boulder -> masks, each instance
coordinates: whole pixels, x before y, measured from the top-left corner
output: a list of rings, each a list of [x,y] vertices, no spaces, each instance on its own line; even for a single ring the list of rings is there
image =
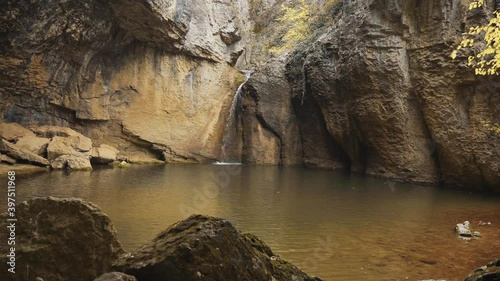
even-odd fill
[[[92,151],[92,162],[104,164],[109,163],[116,161],[119,151],[115,148],[111,146],[103,144],[102,144],[98,147],[94,147]]]
[[[309,276],[293,265],[278,258],[266,244],[251,234],[241,234],[229,221],[220,218],[198,215],[194,215],[169,227],[150,242],[142,246],[133,252],[123,256],[112,266],[115,270],[135,276],[138,280],[145,281],[161,280],[178,281],[210,280],[229,281],[237,280],[248,281],[267,281],[271,280],[282,281],[320,280]]]
[[[7,141],[2,139],[1,141],[0,139],[0,152],[4,153],[18,160],[19,160],[32,163],[38,165],[46,166],[50,165],[49,161],[46,159],[18,146]]]
[[[92,168],[91,163],[89,159],[85,157],[72,155],[62,155],[56,159],[52,162],[51,167],[54,169],[59,169],[80,170],[92,170]]]
[[[47,147],[51,139],[47,138],[42,138],[34,136],[28,135],[27,136],[20,137],[16,143],[16,145],[33,153],[40,156],[46,156],[47,152]]]
[[[35,135],[33,132],[16,123],[0,123],[0,137],[9,141],[10,142],[16,142],[19,138],[27,136],[31,136],[34,137]]]
[[[222,41],[228,46],[233,44],[241,40],[243,38],[242,37],[238,28],[231,24],[229,24],[221,29],[220,32],[220,36]]]
[[[465,280],[466,281],[499,281],[500,279],[500,259],[497,259],[497,260],[490,263],[485,266],[484,266],[473,271]]]
[[[96,205],[76,199],[60,199],[48,197],[29,200],[18,205],[16,211],[16,274],[9,274],[9,280],[16,281],[34,280],[36,276],[44,280],[57,281],[84,281],[93,280],[102,274],[110,271],[111,265],[119,255],[123,253],[122,247],[116,237],[116,231],[110,220]],[[0,269],[2,276],[6,276],[8,247],[7,243],[0,243]],[[6,229],[7,213],[0,214],[0,223],[1,229]],[[7,232],[1,231],[0,236],[1,241],[7,241]]]
[[[63,155],[69,155],[82,157],[90,159],[91,155],[92,145],[92,141],[88,138],[82,135],[78,135],[76,136],[71,136],[63,137],[57,136],[53,137],[47,148],[47,157],[49,161],[52,161],[59,157]]]
[[[456,233],[461,237],[481,237],[481,234],[477,231],[473,231],[472,229],[469,221],[466,221],[462,223],[458,223],[455,228]]]
[[[123,273],[117,272],[113,272],[109,273],[106,273],[102,275],[98,278],[93,281],[137,281],[137,279],[133,276],[128,275]]]

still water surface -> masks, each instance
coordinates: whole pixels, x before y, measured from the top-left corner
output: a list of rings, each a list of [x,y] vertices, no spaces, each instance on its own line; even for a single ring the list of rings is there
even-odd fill
[[[132,250],[152,238],[171,224],[185,218],[187,213],[197,212],[226,218],[243,231],[257,234],[282,258],[294,263],[307,272],[327,280],[418,280],[429,279],[462,280],[471,270],[500,256],[500,198],[491,196],[390,182],[383,180],[344,175],[325,170],[271,167],[199,165],[167,165],[163,166],[137,166],[127,169],[97,169],[91,172],[57,172],[19,176],[17,194],[22,200],[40,196],[77,197],[96,203],[113,221],[125,250]],[[480,239],[467,242],[459,239],[453,233],[454,224],[468,219],[475,226],[480,221],[489,221],[493,225],[476,227],[484,236]]]

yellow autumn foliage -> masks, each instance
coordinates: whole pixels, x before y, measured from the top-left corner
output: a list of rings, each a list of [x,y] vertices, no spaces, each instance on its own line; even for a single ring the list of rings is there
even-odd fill
[[[468,32],[463,35],[461,41],[456,49],[452,53],[450,58],[454,59],[457,57],[459,50],[473,47],[476,42],[482,40],[485,46],[481,51],[468,57],[468,66],[473,67],[475,71],[476,75],[495,75],[499,74],[500,64],[500,12],[494,11],[494,17],[484,26],[475,26],[470,28]],[[468,5],[470,10],[481,8],[484,4],[484,0],[475,0]]]
[[[277,21],[288,24],[290,27],[281,39],[281,44],[278,46],[274,46],[269,49],[269,52],[278,55],[287,50],[291,50],[297,43],[304,40],[310,33],[310,22],[314,11],[312,6],[305,3],[305,0],[301,0],[299,6],[295,8],[291,7],[288,7],[282,3],[281,8],[285,13],[282,17],[277,19]]]

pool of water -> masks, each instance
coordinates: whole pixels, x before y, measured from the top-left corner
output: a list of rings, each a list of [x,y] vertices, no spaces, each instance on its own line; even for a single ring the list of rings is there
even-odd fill
[[[277,254],[309,273],[327,280],[422,280],[429,279],[462,280],[471,270],[500,256],[500,197],[405,184],[377,179],[345,175],[326,170],[295,168],[218,165],[166,165],[162,166],[137,166],[127,169],[114,169],[100,168],[90,172],[57,172],[17,176],[17,199],[45,196],[82,198],[98,204],[111,219],[126,250],[132,250],[153,237],[168,226],[192,213],[200,213],[227,218],[243,231],[256,234],[269,244]],[[462,241],[453,234],[454,224],[468,220],[475,226],[481,221],[491,222],[491,226],[476,226],[484,236],[478,240]],[[5,206],[5,193],[0,206]]]

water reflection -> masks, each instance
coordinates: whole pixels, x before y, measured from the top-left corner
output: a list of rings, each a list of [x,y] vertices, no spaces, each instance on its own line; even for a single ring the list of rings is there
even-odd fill
[[[494,259],[500,251],[500,198],[397,183],[388,181],[344,175],[325,170],[270,167],[198,165],[167,165],[163,166],[140,166],[127,169],[105,169],[67,174],[59,172],[20,177],[18,181],[18,195],[22,200],[39,196],[78,197],[95,202],[111,217],[118,231],[120,240],[129,251],[150,239],[169,225],[185,217],[186,213],[198,212],[227,218],[244,231],[255,233],[266,241],[278,254],[309,272],[330,280],[410,280],[433,279],[460,280],[472,269]],[[465,242],[456,238],[452,231],[454,224],[465,220],[493,222],[492,226],[478,228],[484,235],[480,240]]]

